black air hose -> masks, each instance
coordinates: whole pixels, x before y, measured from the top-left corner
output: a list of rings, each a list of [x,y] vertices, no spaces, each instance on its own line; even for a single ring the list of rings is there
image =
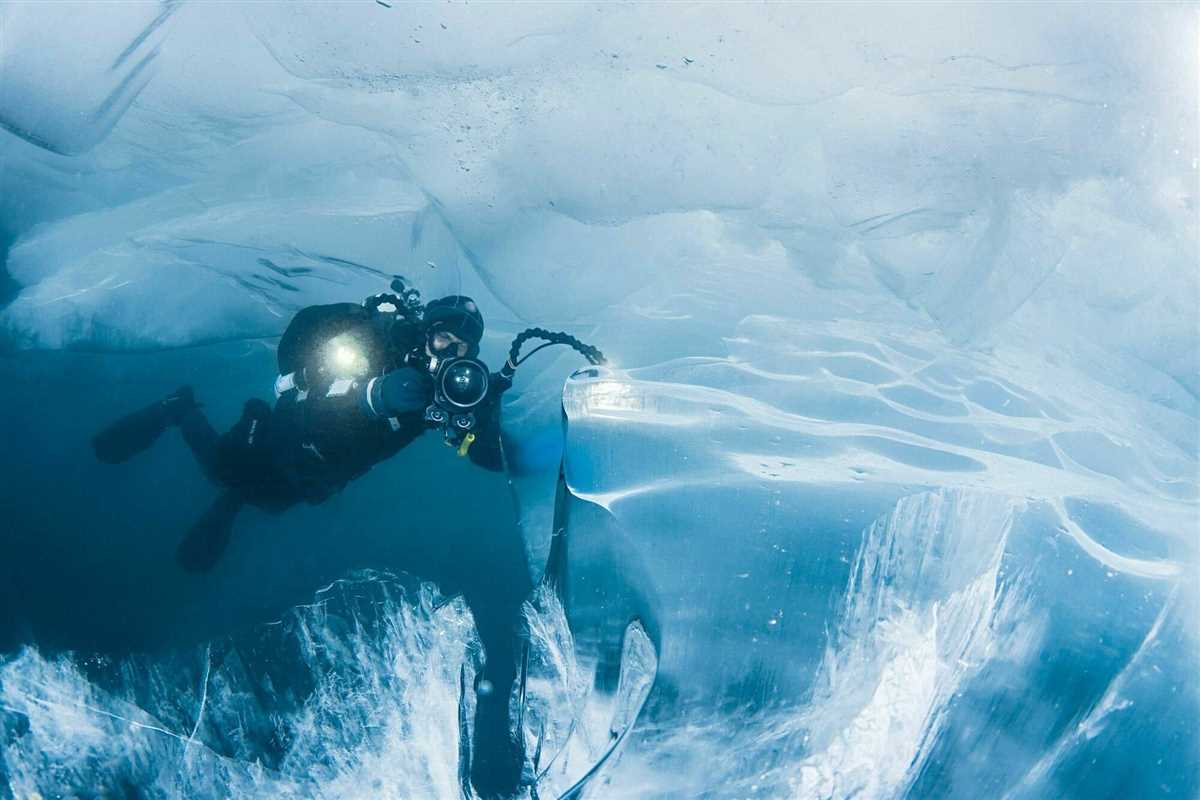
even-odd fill
[[[551,345],[567,345],[579,353],[593,365],[601,365],[607,362],[604,355],[598,348],[585,344],[573,336],[562,332],[549,331],[541,328],[530,328],[523,331],[513,340],[507,360],[499,372],[501,379],[510,382],[517,367],[536,352]],[[530,339],[539,339],[545,342],[521,358],[520,351],[525,342]]]

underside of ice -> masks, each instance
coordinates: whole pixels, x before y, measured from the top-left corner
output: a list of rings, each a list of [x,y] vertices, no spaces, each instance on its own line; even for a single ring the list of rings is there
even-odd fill
[[[1199,789],[1196,623],[1200,377],[1197,193],[1197,15],[1187,6],[597,4],[395,4],[368,1],[318,4],[0,4],[0,247],[14,291],[1,313],[9,452],[31,454],[1,495],[21,546],[54,555],[0,567],[4,598],[38,635],[75,614],[113,627],[140,602],[111,582],[76,581],[79,610],[36,611],[65,573],[62,552],[113,571],[136,537],[78,543],[71,537],[144,504],[163,527],[184,523],[199,483],[163,490],[165,460],[134,474],[105,504],[79,442],[119,406],[190,381],[222,413],[271,383],[269,350],[295,311],[310,304],[361,300],[403,273],[428,297],[460,292],[477,297],[489,324],[483,356],[498,364],[513,334],[530,325],[566,329],[604,350],[611,364],[562,384],[579,358],[538,356],[521,370],[505,408],[506,444],[532,569],[544,569],[554,529],[554,484],[562,455],[571,540],[566,598],[535,601],[527,750],[543,747],[544,797],[565,790],[609,744],[611,721],[653,669],[631,669],[621,642],[633,619],[653,644],[655,685],[598,797],[1192,797]],[[149,796],[455,796],[458,683],[477,655],[468,611],[432,602],[433,590],[373,574],[336,585],[347,605],[332,622],[303,605],[285,616],[292,688],[266,687],[239,658],[265,629],[153,656],[87,662],[27,647],[0,662],[0,770],[15,795],[141,786]],[[380,480],[356,494],[354,512],[395,501]],[[272,568],[269,543],[254,543],[237,570]]]

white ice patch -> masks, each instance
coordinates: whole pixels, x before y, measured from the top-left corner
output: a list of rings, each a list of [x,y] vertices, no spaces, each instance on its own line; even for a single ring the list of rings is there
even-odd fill
[[[1018,641],[999,641],[994,629],[1011,627],[1011,622],[997,619],[1000,613],[1012,614],[1017,606],[1004,603],[1005,594],[1015,590],[998,582],[1000,561],[1013,522],[1014,504],[1004,498],[966,493],[937,493],[904,498],[890,516],[871,527],[855,562],[842,616],[818,676],[811,710],[803,714],[800,728],[811,754],[801,762],[792,786],[796,798],[860,797],[881,799],[897,796],[918,771],[940,732],[940,717],[961,683],[991,657],[1019,658],[1018,648],[1030,654],[1036,647],[1036,629],[1023,631]]]
[[[297,674],[282,673],[294,686],[311,688],[311,694],[292,697],[253,662],[255,638],[270,642],[269,633],[255,634],[245,652],[225,641],[204,648],[182,663],[200,662],[191,686],[172,663],[130,656],[126,663],[76,662],[65,656],[49,660],[30,648],[0,664],[0,721],[6,733],[5,767],[10,789],[23,798],[100,791],[127,782],[165,797],[266,796],[296,798],[459,797],[458,758],[459,669],[466,664],[470,678],[479,646],[469,612],[460,599],[442,605],[430,586],[410,595],[386,577],[367,573],[322,589],[312,605],[298,607],[272,626],[289,645],[274,655],[296,659]],[[262,746],[273,730],[285,752],[271,755]],[[260,703],[286,710],[269,717]]]

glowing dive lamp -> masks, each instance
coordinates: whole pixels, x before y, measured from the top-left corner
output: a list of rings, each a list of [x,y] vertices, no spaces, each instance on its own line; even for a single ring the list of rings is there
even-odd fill
[[[326,345],[324,353],[324,367],[327,372],[338,377],[354,377],[364,375],[368,372],[369,363],[355,339],[347,334],[341,334],[330,340]]]

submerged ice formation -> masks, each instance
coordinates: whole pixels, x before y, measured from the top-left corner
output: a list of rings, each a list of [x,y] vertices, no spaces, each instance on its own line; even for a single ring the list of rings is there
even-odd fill
[[[761,316],[744,319],[725,359],[689,358],[620,373],[588,370],[572,378],[563,396],[568,422],[566,480],[571,490],[569,615],[581,649],[601,657],[615,636],[611,625],[629,614],[649,620],[662,646],[658,690],[672,701],[642,731],[614,779],[622,797],[704,796],[706,775],[720,773],[722,787],[748,797],[830,797],[967,796],[982,790],[1010,797],[1105,796],[1149,796],[1194,788],[1197,741],[1189,729],[1200,712],[1200,699],[1184,678],[1195,665],[1195,464],[1169,439],[1121,420],[1121,396],[1060,365],[1048,381],[1008,348],[968,355],[913,327],[786,320]],[[1134,739],[1147,748],[1111,749]]]
[[[637,618],[657,652],[658,680],[599,797],[1189,796],[1197,791],[1196,608],[1200,353],[1197,343],[1197,16],[1185,6],[457,5],[363,3],[0,6],[0,243],[19,292],[0,314],[6,344],[23,350],[148,350],[276,336],[299,307],[372,295],[402,272],[428,295],[467,291],[484,306],[492,360],[526,324],[570,328],[611,355],[612,369],[561,383],[574,359],[530,361],[506,405],[507,442],[534,569],[543,567],[555,523],[550,490],[564,451],[570,543],[564,607],[543,598],[525,741],[549,759],[547,792],[568,790],[575,768],[602,753],[617,696],[625,630]],[[166,665],[83,665],[26,651],[0,665],[9,791],[43,790],[44,770],[159,786],[166,796],[239,791],[347,796],[347,785],[452,797],[456,685],[470,637],[460,609],[384,602],[397,627],[321,631],[323,667],[296,666],[316,709],[289,708],[286,740],[268,741],[263,708],[246,709],[228,660],[176,687]],[[346,667],[363,692],[325,684]]]
[[[433,588],[407,586],[386,575],[364,574],[333,584],[274,624],[171,657],[94,658],[77,665],[67,658],[48,660],[30,648],[0,666],[0,693],[8,789],[19,797],[134,793],[158,797],[451,797],[457,792],[459,667],[470,668],[478,648],[469,612],[461,601],[442,604]]]
[[[481,649],[468,607],[460,599],[444,598],[435,587],[367,570],[331,584],[276,622],[171,655],[47,659],[31,647],[0,663],[0,733],[4,738],[5,789],[17,797],[129,793],[160,797],[392,798],[464,796],[459,756]],[[650,689],[654,673],[653,650],[643,632],[627,638],[621,688],[611,697],[616,706],[593,702],[587,669],[576,661],[568,624],[552,591],[541,590],[526,608],[530,624],[530,681],[520,724],[531,754],[537,754],[528,776],[544,796],[559,797],[610,747],[610,724],[630,728]]]

